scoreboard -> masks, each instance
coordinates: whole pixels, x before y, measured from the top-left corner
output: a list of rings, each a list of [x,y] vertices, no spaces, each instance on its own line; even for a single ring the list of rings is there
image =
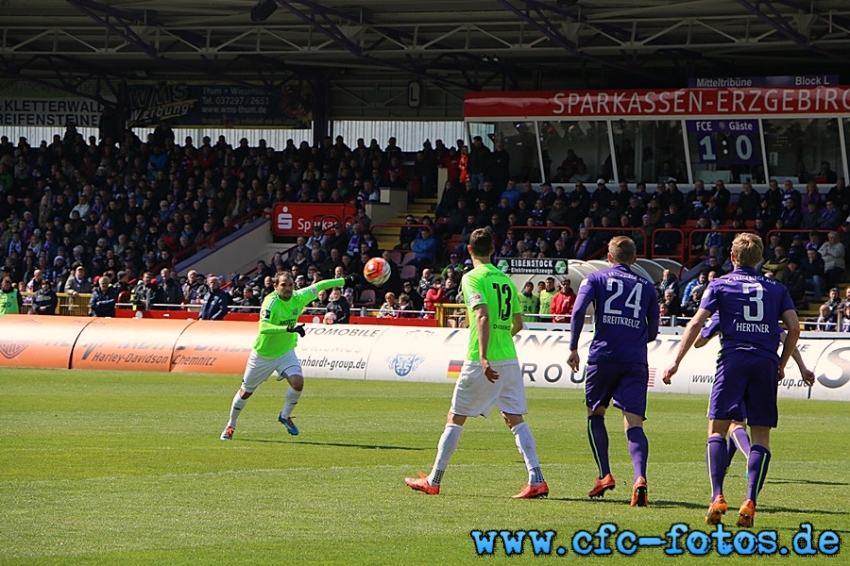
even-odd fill
[[[696,143],[696,148],[691,148],[692,154],[697,156],[698,162],[702,164],[719,166],[756,163],[762,161],[761,146],[761,137],[758,119],[730,119],[728,120],[687,120],[687,129],[691,143]]]

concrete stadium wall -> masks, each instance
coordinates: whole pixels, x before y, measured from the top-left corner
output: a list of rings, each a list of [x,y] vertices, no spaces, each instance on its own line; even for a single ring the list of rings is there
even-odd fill
[[[7,315],[0,318],[0,335],[4,336],[0,350],[0,367],[27,367],[241,374],[257,334],[256,322],[140,319],[111,319]],[[307,324],[307,336],[299,341],[297,353],[307,377],[448,383],[456,378],[465,355],[469,331],[462,329],[361,325],[335,325]],[[778,395],[789,398],[850,401],[850,340],[836,335],[809,333],[798,344],[807,366],[814,371],[818,379],[812,388],[804,385],[796,365],[790,362]],[[584,362],[578,373],[573,373],[566,364],[569,340],[569,331],[524,330],[515,337],[526,386],[535,387],[584,388]],[[708,395],[711,389],[717,352],[717,343],[689,352],[669,387],[661,383],[661,374],[671,361],[682,337],[665,333],[649,346],[650,391]],[[586,360],[591,334],[585,331],[579,343],[582,360]]]

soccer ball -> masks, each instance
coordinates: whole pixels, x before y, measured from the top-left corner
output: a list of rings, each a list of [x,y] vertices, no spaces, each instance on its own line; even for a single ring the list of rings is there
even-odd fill
[[[369,260],[364,267],[363,274],[366,281],[370,284],[380,288],[389,278],[391,274],[391,267],[389,263],[383,259],[377,257]]]

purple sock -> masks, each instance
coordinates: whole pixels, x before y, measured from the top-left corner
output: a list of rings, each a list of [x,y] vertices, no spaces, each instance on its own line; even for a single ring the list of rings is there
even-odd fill
[[[608,456],[608,447],[609,439],[603,416],[594,415],[588,417],[588,427],[587,432],[591,449],[598,468],[599,478],[603,478],[610,473],[610,468]]]
[[[743,455],[748,458],[751,448],[749,437],[745,428],[736,428],[730,436],[730,440],[734,446],[736,446]]]
[[[760,445],[756,445],[751,448],[748,459],[749,483],[747,497],[755,503],[757,495],[761,490],[764,484],[767,474],[771,457],[771,452],[766,448]]]
[[[727,440],[727,467],[731,465],[732,460],[734,456],[737,451],[736,445],[732,436],[730,435]]]
[[[706,455],[706,460],[707,468],[712,487],[712,500],[718,496],[723,494],[723,483],[727,467],[728,453],[725,438],[718,436],[710,436],[707,442]]]
[[[641,477],[646,478],[646,470],[649,451],[648,440],[642,427],[635,426],[630,428],[626,432],[629,450],[633,463],[635,478],[635,482]]]

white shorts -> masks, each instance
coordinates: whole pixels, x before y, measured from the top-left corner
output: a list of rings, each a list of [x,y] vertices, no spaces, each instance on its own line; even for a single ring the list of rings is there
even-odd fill
[[[247,392],[253,392],[260,384],[264,382],[276,371],[282,376],[286,377],[294,375],[303,375],[303,371],[294,350],[290,350],[281,356],[276,358],[269,358],[259,355],[256,351],[252,350],[248,359],[242,381],[242,389]]]
[[[487,416],[497,404],[502,413],[522,415],[527,414],[527,405],[520,365],[516,359],[497,362],[491,362],[491,367],[500,375],[494,384],[486,378],[479,362],[465,361],[455,387],[450,410],[454,415],[471,416]]]

